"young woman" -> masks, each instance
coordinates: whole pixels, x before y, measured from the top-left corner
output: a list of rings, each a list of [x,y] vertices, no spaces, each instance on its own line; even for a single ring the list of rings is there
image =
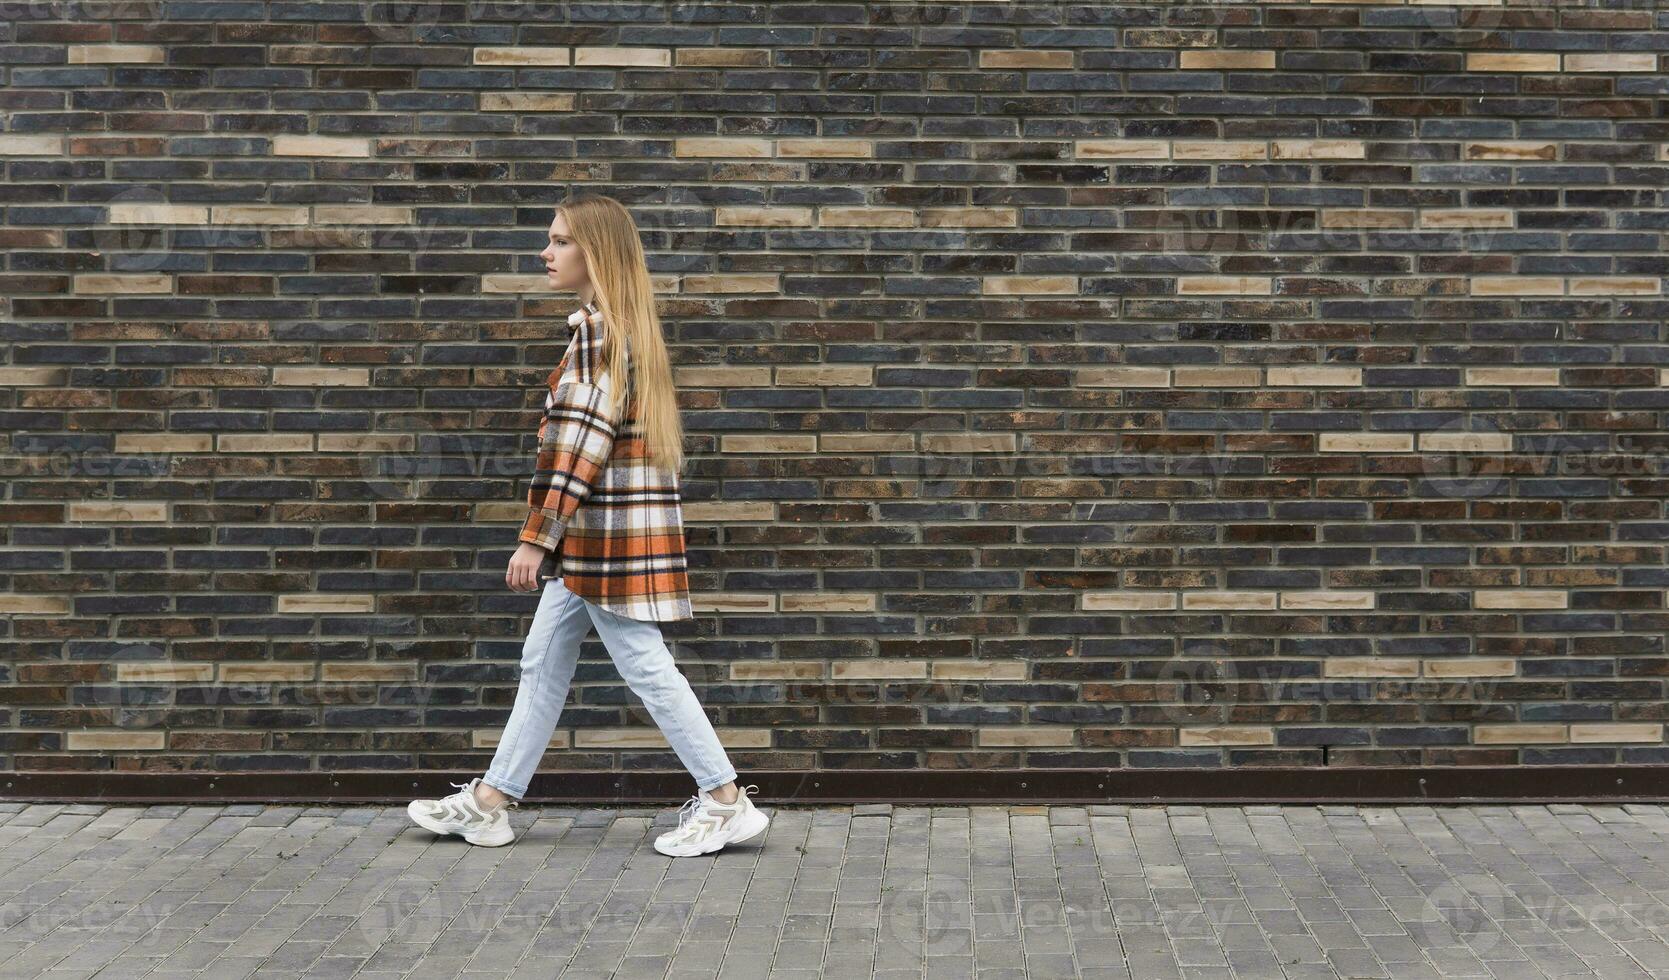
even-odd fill
[[[412,801],[407,810],[414,822],[435,833],[457,833],[473,844],[499,846],[513,840],[507,813],[525,795],[566,700],[582,641],[595,625],[620,674],[646,707],[699,788],[680,812],[677,827],[657,837],[655,849],[672,857],[704,854],[763,833],[769,820],[749,799],[756,786],[738,789],[735,771],[692,690],[663,641],[657,622],[692,619],[677,474],[682,470],[682,429],[668,355],[635,222],[618,200],[587,194],[557,206],[542,257],[553,288],[575,291],[583,305],[568,317],[571,339],[559,366],[550,373],[527,517],[504,578],[511,591],[543,591],[520,659],[520,680],[511,714],[488,771],[445,799]]]

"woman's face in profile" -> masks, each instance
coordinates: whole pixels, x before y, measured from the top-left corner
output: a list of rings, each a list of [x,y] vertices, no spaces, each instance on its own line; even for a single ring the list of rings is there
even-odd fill
[[[559,290],[576,291],[588,283],[588,279],[584,257],[576,243],[568,236],[569,230],[563,215],[559,211],[554,217],[548,233],[547,245],[540,254],[552,286]]]

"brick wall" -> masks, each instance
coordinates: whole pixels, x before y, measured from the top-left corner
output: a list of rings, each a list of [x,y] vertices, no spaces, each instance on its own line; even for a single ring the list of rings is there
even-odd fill
[[[663,300],[693,458],[684,484],[697,620],[665,631],[739,767],[747,770],[1604,764],[1665,762],[1666,269],[1669,15],[1640,5],[822,3],[787,5],[272,3],[12,3],[0,28],[0,268],[5,494],[0,503],[0,749],[14,771],[480,770],[508,713],[534,598],[505,591],[542,391],[573,298],[547,293],[537,257],[552,204],[577,190],[611,193],[637,215]],[[593,636],[546,766],[556,770],[677,769],[677,762]]]

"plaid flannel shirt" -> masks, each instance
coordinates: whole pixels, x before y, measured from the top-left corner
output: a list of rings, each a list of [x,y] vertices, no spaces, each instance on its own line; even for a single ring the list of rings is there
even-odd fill
[[[540,568],[541,577],[561,577],[568,590],[623,617],[647,621],[692,620],[679,486],[675,472],[651,464],[633,400],[626,405],[624,419],[611,409],[612,383],[602,369],[603,316],[593,302],[568,317],[573,336],[560,364],[547,378],[548,390],[528,500],[530,511],[518,536],[551,552]],[[629,388],[629,371],[621,372]]]

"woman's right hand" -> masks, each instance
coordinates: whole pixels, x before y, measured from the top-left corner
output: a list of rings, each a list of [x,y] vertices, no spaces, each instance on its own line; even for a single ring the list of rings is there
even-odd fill
[[[525,592],[540,591],[541,585],[538,580],[538,570],[550,553],[545,549],[529,542],[522,542],[516,552],[511,556],[506,573],[506,584],[512,591]]]

